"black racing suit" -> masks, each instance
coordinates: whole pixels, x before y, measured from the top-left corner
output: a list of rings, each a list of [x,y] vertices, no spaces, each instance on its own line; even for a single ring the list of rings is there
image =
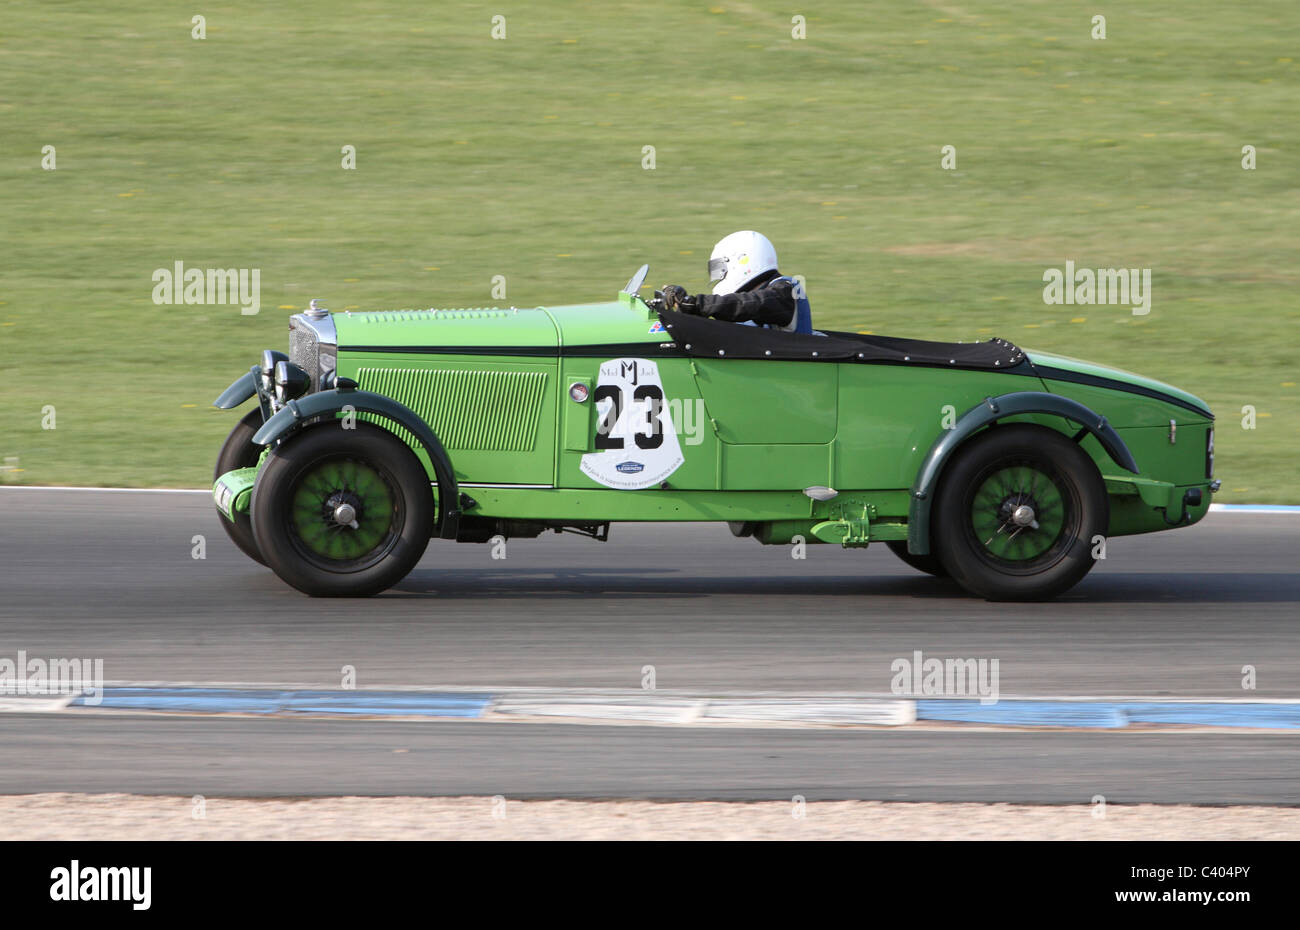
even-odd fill
[[[759,275],[750,282],[743,291],[723,295],[703,294],[695,295],[693,299],[699,309],[693,311],[698,315],[735,323],[753,322],[757,324],[785,328],[792,327],[797,307],[793,284],[774,269]]]

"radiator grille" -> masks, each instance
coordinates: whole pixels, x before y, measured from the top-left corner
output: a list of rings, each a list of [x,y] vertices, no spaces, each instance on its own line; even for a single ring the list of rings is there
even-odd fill
[[[514,372],[425,369],[360,368],[357,380],[363,389],[390,397],[408,406],[426,421],[447,449],[485,451],[530,451],[534,448],[547,375],[543,372]],[[398,429],[398,434],[410,444],[415,439],[407,431]]]
[[[289,338],[289,356],[291,361],[307,372],[311,379],[311,392],[320,390],[321,367],[320,362],[320,347],[315,333],[305,327],[295,326],[291,319]]]

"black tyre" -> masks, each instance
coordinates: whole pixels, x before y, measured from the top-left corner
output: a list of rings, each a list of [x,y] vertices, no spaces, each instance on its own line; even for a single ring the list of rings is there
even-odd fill
[[[214,472],[214,481],[229,471],[256,465],[263,447],[252,443],[251,439],[263,422],[260,409],[254,409],[240,420],[227,437],[219,453]],[[236,512],[234,522],[218,512],[218,519],[226,533],[238,548],[258,563],[266,564],[258,548],[253,532],[249,514]]]
[[[1109,511],[1104,483],[1093,461],[1070,438],[1045,427],[1018,424],[991,428],[962,447],[941,476],[932,526],[938,558],[951,577],[968,591],[992,600],[1038,600],[1054,597],[1079,582],[1093,566],[1093,539],[1107,532]]]
[[[889,540],[885,543],[888,548],[905,563],[918,570],[936,577],[948,577],[948,573],[934,553],[926,555],[911,554],[908,550],[906,541]]]
[[[344,429],[342,421],[336,420],[309,427],[274,449],[254,485],[251,508],[255,538],[269,565],[286,583],[312,596],[366,596],[385,590],[405,577],[424,554],[434,525],[434,499],[428,475],[410,448],[390,433],[369,423],[357,423],[353,429]]]

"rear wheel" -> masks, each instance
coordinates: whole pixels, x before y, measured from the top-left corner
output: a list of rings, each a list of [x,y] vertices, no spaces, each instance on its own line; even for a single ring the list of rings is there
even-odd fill
[[[922,555],[909,553],[907,541],[889,540],[884,544],[900,559],[913,568],[936,577],[948,577],[948,573],[934,554]]]
[[[421,558],[430,539],[435,510],[429,477],[411,449],[389,432],[365,422],[346,430],[338,420],[311,427],[276,448],[260,472],[252,496],[252,521],[259,546],[271,568],[290,585],[312,596],[365,596],[383,591],[405,577]]]
[[[233,470],[257,465],[263,447],[252,443],[251,439],[263,422],[260,409],[254,409],[242,418],[229,434],[218,455],[214,473],[214,482],[224,474]],[[248,513],[235,512],[233,521],[220,514],[218,518],[225,532],[240,550],[259,563],[266,564],[257,546]]]
[[[1108,530],[1108,503],[1104,483],[1093,461],[1071,439],[1044,427],[1018,424],[992,428],[963,447],[941,478],[933,526],[938,557],[953,579],[971,592],[992,600],[1036,600],[1054,597],[1077,583],[1093,567],[1093,539]]]

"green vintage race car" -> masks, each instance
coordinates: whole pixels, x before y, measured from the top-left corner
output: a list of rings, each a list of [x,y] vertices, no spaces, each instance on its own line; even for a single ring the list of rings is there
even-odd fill
[[[616,521],[717,521],[762,544],[827,543],[856,548],[881,541],[907,563],[989,599],[1051,598],[1078,582],[1104,553],[1106,538],[1193,524],[1205,515],[1213,489],[1213,414],[1199,398],[1155,380],[1072,359],[1023,350],[1004,340],[951,344],[842,332],[796,334],[663,311],[638,296],[647,269],[643,267],[612,302],[563,307],[331,313],[318,307],[291,317],[289,353],[270,350],[214,402],[227,410],[255,397],[258,405],[232,430],[218,457],[213,494],[223,525],[237,546],[301,591],[317,596],[374,594],[396,584],[418,563],[431,538],[469,542],[573,531],[603,541]]]

